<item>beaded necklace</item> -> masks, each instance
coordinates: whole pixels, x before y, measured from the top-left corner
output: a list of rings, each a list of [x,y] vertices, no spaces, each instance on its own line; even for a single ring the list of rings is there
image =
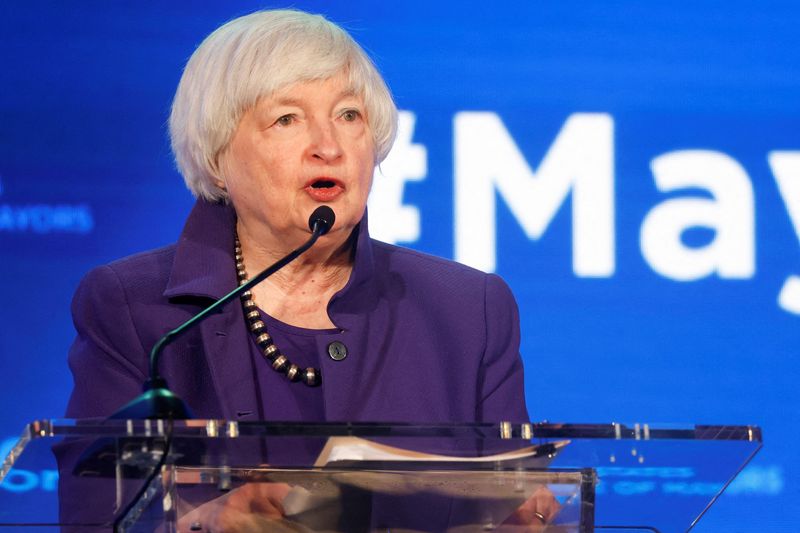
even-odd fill
[[[285,375],[288,380],[292,382],[302,381],[306,386],[315,387],[321,384],[322,378],[320,369],[311,367],[301,370],[299,366],[291,362],[286,355],[282,354],[266,330],[266,325],[261,319],[260,312],[249,290],[242,293],[240,297],[246,322],[250,330],[255,337],[256,342],[264,357],[275,371]],[[241,246],[237,235],[235,239],[235,256],[238,284],[242,285],[248,281],[247,274],[245,269]]]

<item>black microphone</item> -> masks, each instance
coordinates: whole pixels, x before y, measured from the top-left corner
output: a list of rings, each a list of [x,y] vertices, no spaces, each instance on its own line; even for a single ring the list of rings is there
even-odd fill
[[[150,355],[149,378],[145,381],[143,393],[110,416],[111,419],[186,419],[193,417],[183,401],[169,389],[165,379],[159,375],[158,368],[159,357],[165,347],[191,329],[232,300],[284,267],[310,248],[319,237],[329,232],[335,221],[335,213],[328,205],[322,205],[313,211],[308,222],[312,235],[305,243],[285,256],[245,283],[239,286],[187,321],[166,334],[153,346]]]
[[[328,233],[333,226],[335,221],[335,213],[328,205],[322,205],[313,211],[309,218],[308,224],[310,231],[315,232],[318,226],[320,227],[319,234],[320,236]]]

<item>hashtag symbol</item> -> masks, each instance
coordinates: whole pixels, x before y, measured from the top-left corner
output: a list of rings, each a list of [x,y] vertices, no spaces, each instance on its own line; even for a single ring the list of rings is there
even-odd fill
[[[427,174],[427,151],[425,146],[412,142],[416,118],[415,113],[408,111],[400,111],[398,118],[398,130],[396,140],[389,154],[375,171],[372,189],[368,203],[370,214],[370,233],[372,237],[388,243],[405,242],[413,242],[419,239],[420,231],[420,215],[417,207],[403,204],[404,187],[407,181],[422,181]]]

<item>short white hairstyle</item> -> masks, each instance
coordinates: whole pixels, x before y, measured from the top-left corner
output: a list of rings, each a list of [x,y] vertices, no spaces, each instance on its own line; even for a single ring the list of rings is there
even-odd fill
[[[256,12],[230,21],[213,32],[199,46],[188,61],[174,97],[169,123],[171,143],[177,165],[188,187],[195,196],[214,201],[227,200],[227,192],[215,184],[220,177],[218,161],[220,153],[227,147],[243,114],[255,105],[259,99],[296,82],[326,79],[343,72],[348,75],[350,87],[364,102],[367,120],[373,136],[376,165],[386,157],[394,141],[397,125],[397,110],[387,86],[370,58],[345,30],[321,16],[294,10],[270,10]]]

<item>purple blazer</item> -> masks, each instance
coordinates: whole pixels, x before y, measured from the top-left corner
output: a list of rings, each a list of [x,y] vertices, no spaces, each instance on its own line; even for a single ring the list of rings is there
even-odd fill
[[[323,381],[324,413],[327,421],[441,422],[528,421],[524,395],[522,363],[519,354],[519,323],[517,306],[507,285],[498,277],[456,263],[369,239],[366,214],[358,228],[354,270],[346,286],[328,304],[328,315],[340,331],[317,335]],[[125,258],[92,270],[79,285],[71,310],[78,335],[68,355],[75,382],[66,415],[72,418],[107,416],[138,395],[148,372],[148,353],[158,338],[237,286],[233,254],[235,214],[230,206],[197,201],[177,244]],[[182,398],[197,417],[254,420],[258,411],[258,398],[250,354],[250,338],[240,305],[235,302],[165,349],[159,366],[171,389]],[[337,339],[348,347],[348,357],[336,362],[327,356],[327,345]]]

